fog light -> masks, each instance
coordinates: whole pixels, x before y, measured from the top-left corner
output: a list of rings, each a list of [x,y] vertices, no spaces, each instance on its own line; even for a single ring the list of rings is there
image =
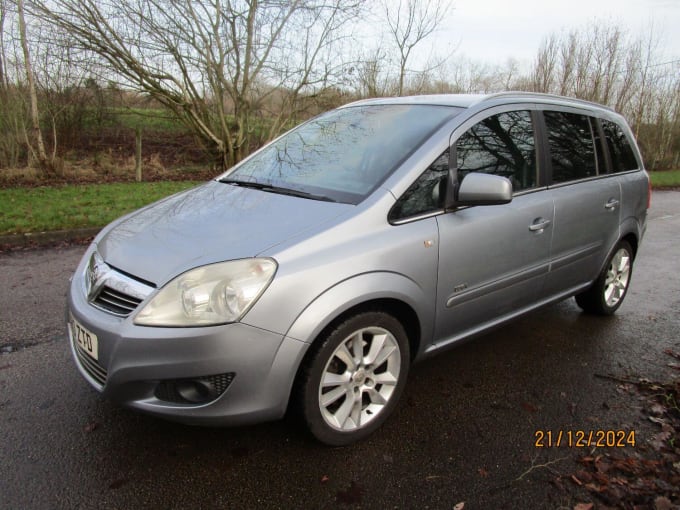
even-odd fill
[[[155,389],[154,396],[160,400],[173,403],[184,404],[204,404],[214,400],[224,393],[235,377],[235,373],[231,372],[229,373],[186,379],[166,380],[159,382]]]
[[[194,403],[202,403],[213,399],[218,395],[214,387],[208,382],[204,380],[185,380],[177,382],[176,387],[177,393],[186,401]]]

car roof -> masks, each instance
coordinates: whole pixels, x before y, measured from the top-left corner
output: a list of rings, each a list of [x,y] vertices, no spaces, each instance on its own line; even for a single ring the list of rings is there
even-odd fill
[[[405,104],[413,105],[418,104],[426,105],[447,106],[466,108],[470,108],[474,106],[481,106],[487,103],[491,106],[496,104],[520,102],[530,102],[566,106],[587,107],[594,110],[614,111],[606,106],[584,100],[548,94],[516,91],[488,94],[444,94],[422,95],[399,97],[389,97],[366,99],[350,103],[343,107],[370,105]]]

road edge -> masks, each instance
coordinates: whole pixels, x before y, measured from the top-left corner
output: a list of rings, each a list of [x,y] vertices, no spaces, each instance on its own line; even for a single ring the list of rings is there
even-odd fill
[[[0,252],[26,248],[41,247],[57,244],[74,242],[86,240],[95,236],[103,227],[90,227],[86,228],[18,234],[4,235],[0,237]]]

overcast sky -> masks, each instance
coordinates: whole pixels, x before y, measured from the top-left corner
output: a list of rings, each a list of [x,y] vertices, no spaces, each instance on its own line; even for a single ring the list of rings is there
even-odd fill
[[[502,64],[512,57],[523,63],[531,62],[535,56],[542,40],[551,33],[582,28],[594,21],[606,21],[626,29],[634,36],[649,34],[649,27],[653,27],[655,33],[663,43],[660,53],[667,60],[680,59],[680,0],[452,0],[454,9],[437,37],[440,43],[457,48],[456,55],[492,64]]]

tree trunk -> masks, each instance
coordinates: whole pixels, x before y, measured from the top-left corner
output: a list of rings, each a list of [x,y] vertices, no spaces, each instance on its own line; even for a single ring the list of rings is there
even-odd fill
[[[20,34],[20,39],[23,52],[26,75],[29,90],[31,111],[32,136],[37,146],[37,157],[41,168],[49,173],[52,171],[51,163],[47,156],[40,126],[40,120],[37,95],[33,73],[31,65],[30,55],[27,38],[27,32],[24,13],[24,4],[23,0],[18,0],[17,3]]]
[[[6,14],[6,10],[4,1],[0,0],[0,92],[6,88],[5,59],[4,43],[3,42],[2,35],[4,32],[4,25]]]

